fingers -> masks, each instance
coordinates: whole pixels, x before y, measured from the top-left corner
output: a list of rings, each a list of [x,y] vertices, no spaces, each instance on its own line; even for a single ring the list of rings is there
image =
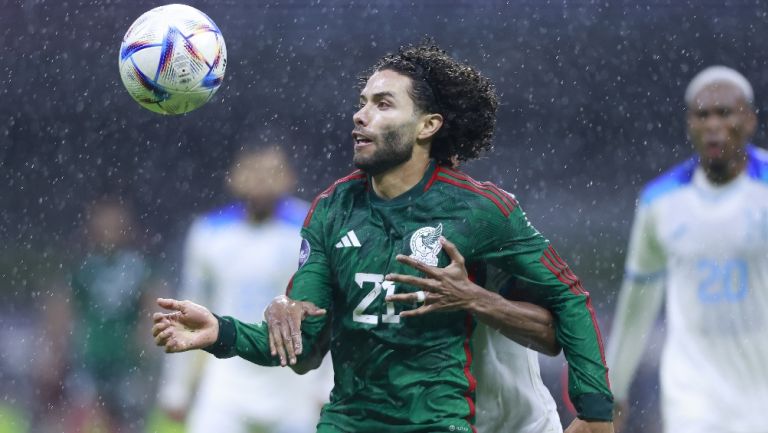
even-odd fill
[[[180,313],[177,312],[175,313],[154,313],[153,318],[154,324],[152,328],[152,333],[156,345],[164,348],[166,353],[172,353],[181,351],[179,343],[175,339],[175,330],[171,320]]]
[[[156,302],[160,307],[171,310],[182,311],[184,309],[182,301],[174,300],[176,299],[162,298],[158,298]]]
[[[421,303],[426,301],[426,295],[424,291],[416,291],[418,292],[403,293],[390,295],[385,297],[385,302],[406,303],[411,303],[409,304],[417,303]]]
[[[166,329],[162,331],[157,333],[154,338],[156,345],[159,346],[163,347],[167,345],[168,341],[172,336],[172,329]]]
[[[431,291],[435,291],[437,288],[437,281],[433,279],[417,277],[417,276],[398,274],[388,274],[385,278],[385,280],[397,282],[416,287],[426,290]]]
[[[171,322],[166,319],[160,319],[162,320],[156,322],[153,326],[152,329],[152,333],[153,337],[157,337],[159,333],[165,330],[171,326]]]
[[[435,308],[435,304],[428,304],[412,310],[401,311],[400,316],[402,318],[417,317],[429,313]]]
[[[305,302],[304,309],[304,313],[308,316],[317,317],[325,315],[328,311],[325,309],[316,307],[315,305],[309,302]]]
[[[296,363],[295,356],[300,355],[303,350],[303,342],[301,336],[301,322],[303,314],[303,311],[299,311],[295,314],[289,316],[288,325],[291,337],[293,344],[292,348],[294,352],[291,365]],[[288,356],[291,356],[290,352]]]
[[[160,312],[153,313],[152,318],[153,322],[156,323],[160,322],[164,320],[169,320],[173,321],[177,319],[180,315],[181,313],[177,311],[176,312],[168,313],[158,313]]]
[[[445,237],[441,236],[440,241],[443,247],[443,249],[451,260],[453,262],[463,267],[465,263],[464,257],[460,253],[454,243],[448,241]]]
[[[398,254],[395,259],[399,262],[409,266],[433,278],[437,277],[436,271],[440,268],[429,266],[406,255]]]
[[[296,337],[291,330],[290,318],[285,322],[280,322],[279,329],[282,337],[284,349],[285,354],[286,354],[291,365],[295,365],[296,361],[295,348],[293,343]],[[300,331],[297,337],[300,338]]]
[[[277,355],[279,357],[281,366],[287,366],[286,357],[286,353],[284,348],[284,344],[281,331],[280,330],[280,323],[275,321],[269,323],[269,331],[270,335],[271,349],[276,350],[272,354],[273,356]]]
[[[157,346],[165,347],[168,352],[168,344],[170,340],[174,334],[174,328],[168,323],[162,322],[153,326],[153,334],[154,340]]]
[[[270,326],[268,326],[269,336],[269,342],[270,352],[273,357],[277,355],[276,345],[275,344],[275,340],[273,336],[273,328]]]

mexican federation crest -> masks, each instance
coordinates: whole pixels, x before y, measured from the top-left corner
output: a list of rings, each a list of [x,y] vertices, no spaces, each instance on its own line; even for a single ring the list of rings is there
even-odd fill
[[[437,266],[438,262],[437,256],[441,250],[442,246],[439,239],[442,234],[442,223],[435,227],[423,227],[415,231],[410,240],[410,246],[412,253],[410,257],[423,263],[430,266]]]

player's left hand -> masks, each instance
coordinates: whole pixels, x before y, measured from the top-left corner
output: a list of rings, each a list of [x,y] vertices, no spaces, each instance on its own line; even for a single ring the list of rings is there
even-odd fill
[[[412,303],[423,302],[423,305],[415,309],[400,312],[400,317],[413,317],[432,312],[464,310],[471,310],[472,305],[486,290],[475,284],[469,279],[464,258],[459,252],[455,245],[441,236],[440,241],[444,250],[451,260],[450,264],[444,268],[430,266],[405,255],[397,255],[396,260],[413,268],[423,273],[427,277],[397,274],[388,274],[384,279],[420,288],[424,291],[390,295],[385,298],[386,302]]]
[[[181,352],[194,349],[202,349],[216,342],[219,330],[218,320],[208,309],[201,305],[196,304],[188,300],[180,301],[173,299],[158,298],[156,302],[160,306],[173,312],[169,313],[153,313],[153,322],[152,333],[157,345],[165,348],[166,353]]]
[[[268,324],[270,351],[272,356],[279,356],[281,366],[297,365],[297,356],[301,354],[303,350],[301,334],[301,324],[304,319],[310,316],[321,316],[326,314],[326,310],[319,308],[314,304],[310,302],[294,301],[283,294],[274,298],[265,311],[265,318]]]
[[[588,421],[577,418],[576,417],[563,433],[614,433],[613,424],[612,422],[596,421]]]

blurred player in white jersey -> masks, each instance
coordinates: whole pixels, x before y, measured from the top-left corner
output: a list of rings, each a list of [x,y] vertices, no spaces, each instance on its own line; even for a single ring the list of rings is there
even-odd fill
[[[297,269],[300,238],[299,231],[309,205],[287,195],[295,186],[294,176],[282,151],[274,147],[244,152],[234,161],[228,181],[229,190],[240,201],[200,217],[190,229],[186,245],[180,298],[215,306],[216,310],[255,322],[260,321],[265,308],[276,295],[275,288],[283,287]],[[205,360],[191,353],[168,356],[159,401],[164,410],[176,418],[183,418],[186,413],[187,433],[244,433],[248,432],[291,433],[314,432],[321,405],[327,401],[332,383],[332,373],[328,364],[310,373],[314,380],[299,376],[289,369],[271,369],[255,365],[239,358],[221,362],[205,362],[201,370],[199,364]]]
[[[641,194],[631,235],[626,264],[626,273],[608,346],[610,377],[616,400],[625,408],[630,400],[628,392],[648,335],[665,298],[666,304],[667,336],[661,360],[661,404],[665,433],[768,433],[768,253],[768,153],[749,144],[757,125],[751,85],[741,74],[729,68],[716,66],[703,70],[691,82],[686,91],[688,133],[697,155],[652,181]]]

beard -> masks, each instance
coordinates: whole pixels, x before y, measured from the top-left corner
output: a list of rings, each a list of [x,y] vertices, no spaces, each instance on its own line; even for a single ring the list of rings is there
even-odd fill
[[[736,169],[737,163],[733,161],[722,159],[708,159],[704,158],[700,161],[702,166],[709,179],[717,183],[725,183],[734,177],[734,172],[738,172]]]
[[[411,158],[415,140],[407,136],[406,132],[400,129],[389,129],[380,134],[376,137],[371,137],[374,141],[375,148],[373,154],[366,156],[355,154],[353,160],[355,166],[366,173],[373,176],[383,173],[393,168],[406,162]]]

